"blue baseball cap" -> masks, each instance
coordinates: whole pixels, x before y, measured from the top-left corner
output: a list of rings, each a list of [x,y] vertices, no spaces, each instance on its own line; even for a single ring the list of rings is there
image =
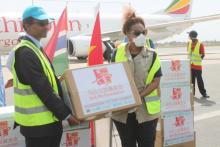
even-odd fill
[[[47,20],[52,20],[52,19],[45,11],[42,7],[32,5],[32,6],[27,7],[24,11],[22,17],[22,21],[27,18],[30,17],[31,17],[38,20],[44,20],[49,19]]]

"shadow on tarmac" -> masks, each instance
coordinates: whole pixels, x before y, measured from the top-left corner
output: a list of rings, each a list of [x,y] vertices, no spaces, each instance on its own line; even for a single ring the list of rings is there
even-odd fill
[[[202,98],[194,97],[194,101],[201,104],[201,106],[211,106],[216,105],[216,102],[211,100],[208,100],[211,98],[206,99],[208,98]]]

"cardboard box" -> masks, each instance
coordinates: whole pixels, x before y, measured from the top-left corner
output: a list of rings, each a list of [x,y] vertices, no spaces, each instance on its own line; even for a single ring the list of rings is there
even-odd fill
[[[191,141],[182,143],[169,146],[166,147],[196,147],[196,142],[195,131],[194,133],[194,139]],[[157,131],[155,145],[155,147],[164,147],[163,144],[163,136],[161,131]]]
[[[90,139],[91,137],[91,133],[90,128],[83,128],[85,129],[74,130],[64,131],[61,139],[60,147],[91,147],[91,143]]]
[[[168,147],[196,147],[196,132],[194,132],[194,139],[191,141],[183,143],[170,146]]]
[[[168,86],[172,86],[172,85],[177,83],[181,83],[181,85],[190,85],[191,81],[191,75],[190,60],[186,59],[182,59],[180,60],[161,60],[161,66],[163,73],[163,75],[161,79],[160,84],[161,87]]]
[[[192,141],[183,143],[170,146],[168,147],[195,147],[195,140]]]
[[[191,110],[192,108],[191,103],[190,86],[188,85],[179,85],[177,84],[170,87],[165,87],[161,88],[161,111],[164,113],[169,112],[182,111],[187,110]]]
[[[0,147],[24,147],[25,145],[25,139],[20,133],[20,128],[19,126],[14,129],[13,130],[14,124],[14,120],[13,116],[14,114],[14,106],[9,106],[5,107],[0,107]]]
[[[14,106],[8,106],[4,107],[0,107],[0,147],[25,147],[25,138],[21,135],[20,131],[20,127],[18,125],[14,130],[14,117],[13,119],[14,113]],[[82,124],[77,126],[69,126],[67,122],[63,121],[64,132],[63,132],[61,141],[60,146],[61,147],[91,147],[91,143],[90,140],[91,136],[91,132],[89,127],[86,122]]]
[[[164,145],[166,146],[170,146],[174,144],[180,144],[185,142],[189,142],[193,140],[194,138],[194,133],[193,116],[193,112],[191,111],[181,111],[177,112],[172,112],[164,114],[163,115],[163,121],[162,119],[164,130],[163,128],[164,132]]]
[[[163,76],[160,83],[161,93],[161,102],[162,118],[160,122],[160,129],[157,129],[157,132],[155,144],[156,147],[195,147],[195,142],[194,121],[193,123],[194,114],[193,109],[194,111],[193,104],[194,101],[193,96],[193,92],[191,82],[191,75],[190,64],[189,60],[163,60],[161,63],[162,70],[163,72]]]
[[[161,110],[163,113],[170,112],[179,111],[192,110],[192,106],[190,102],[191,94],[191,79],[190,81],[191,76],[190,71],[191,73],[190,66],[190,62],[191,61],[183,59],[185,60],[162,60],[161,62],[161,66],[163,73],[160,84],[161,92]]]
[[[68,103],[73,112],[79,120],[83,120],[98,119],[104,117],[109,114],[113,112],[113,113],[119,111],[131,109],[137,106],[141,105],[142,102],[132,76],[128,63],[124,63],[102,64],[104,65],[93,66],[84,68],[74,69],[67,70],[62,76],[61,79],[62,86],[64,90],[66,103]]]

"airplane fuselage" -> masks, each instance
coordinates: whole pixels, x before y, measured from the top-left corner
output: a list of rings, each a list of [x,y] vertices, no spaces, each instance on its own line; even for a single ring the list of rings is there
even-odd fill
[[[15,16],[11,17],[1,16],[0,19],[0,49],[3,50],[11,50],[18,42],[18,38],[20,33],[24,32],[24,30],[22,26],[22,22],[21,18]],[[68,26],[68,37],[80,35],[91,35],[92,32],[95,19],[94,15],[86,14],[78,14],[77,16],[73,16],[69,15]],[[101,26],[101,31],[103,35],[104,36],[110,32],[119,31],[121,30],[123,21],[122,16],[118,15],[108,15],[104,14],[100,16]],[[170,15],[144,15],[142,16],[146,22],[146,26],[156,24],[172,21],[174,20],[174,18],[169,16]],[[50,37],[54,27],[57,25],[57,20],[53,22],[52,22],[48,36],[44,41],[44,42],[48,40],[49,39],[46,39]],[[152,32],[148,31],[150,32],[149,36],[153,35],[152,36],[151,38],[155,40],[159,40],[165,37],[159,36],[155,36]],[[107,36],[113,39],[121,39],[122,37],[122,33],[120,36],[111,35]],[[59,17],[54,17],[57,18]]]

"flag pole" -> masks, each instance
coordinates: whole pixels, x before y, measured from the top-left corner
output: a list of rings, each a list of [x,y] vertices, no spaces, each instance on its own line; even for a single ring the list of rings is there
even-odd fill
[[[68,55],[68,53],[70,45],[68,44],[70,44],[70,40],[68,40],[69,36],[69,32],[68,34],[69,30],[68,23],[69,23],[68,10],[68,4],[70,1],[71,0],[67,0],[66,3],[67,19],[67,30],[66,34],[67,42],[67,56],[69,62],[69,53]],[[69,68],[69,63],[68,61],[68,70]]]
[[[87,62],[90,67],[92,65],[103,64],[102,42],[101,37],[100,19],[99,12],[100,3],[99,1],[95,7],[95,21],[92,36],[91,38],[89,51],[88,56],[88,60]],[[91,141],[91,147],[95,147],[96,145],[95,139],[96,135],[95,128],[95,121],[90,121],[90,125]]]

